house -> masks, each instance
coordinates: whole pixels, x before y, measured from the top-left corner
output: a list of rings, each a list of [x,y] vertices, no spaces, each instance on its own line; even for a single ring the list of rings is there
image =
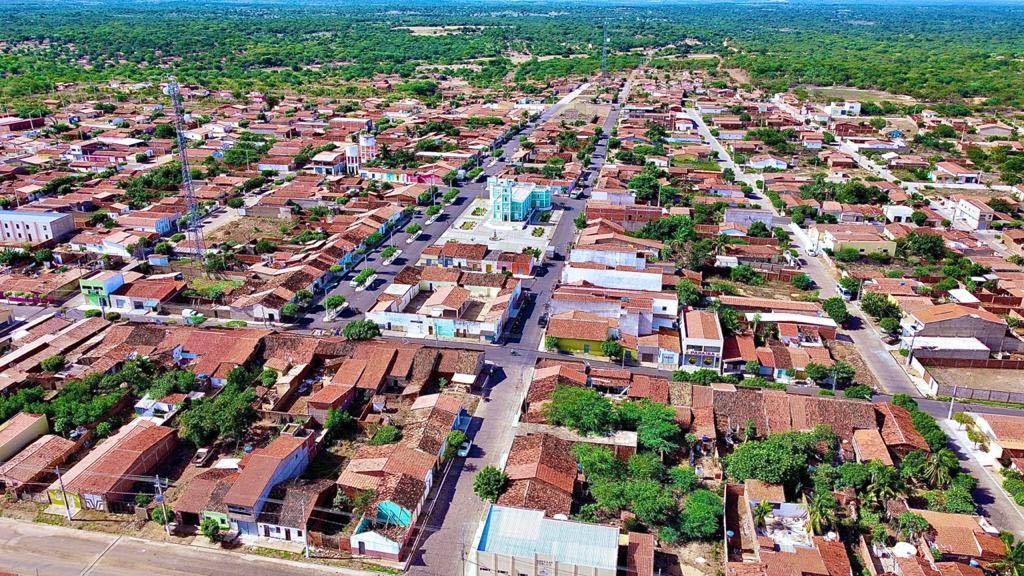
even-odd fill
[[[728,484],[725,491],[725,529],[727,557],[726,574],[732,576],[852,576],[852,568],[843,543],[835,536],[816,537],[809,526],[810,515],[805,504],[786,501],[783,487],[748,479],[743,485]],[[766,503],[767,514],[755,520],[755,511],[762,508],[761,503]]]
[[[199,526],[203,520],[211,519],[216,522],[222,531],[229,532],[232,528],[224,501],[225,496],[237,480],[240,472],[232,468],[211,468],[196,475],[175,500],[173,508],[177,522],[182,525]]]
[[[618,563],[619,529],[614,527],[546,518],[543,511],[500,506],[495,504],[490,506],[479,540],[473,552],[476,562],[470,562],[478,576],[488,576],[495,573],[514,574],[521,576],[540,576],[560,574],[572,574],[576,576],[616,576]]]
[[[908,223],[912,221],[912,217],[914,210],[912,207],[904,205],[891,204],[883,207],[883,212],[888,222],[897,223]]]
[[[330,176],[344,174],[346,173],[346,153],[343,151],[322,151],[313,156],[306,168],[309,171],[319,175]]]
[[[786,170],[789,165],[785,160],[771,155],[757,155],[752,157],[747,161],[747,166],[754,169],[765,170],[765,169],[778,170]]]
[[[970,413],[978,429],[989,438],[989,453],[1005,465],[1008,465],[1011,461],[1024,458],[1024,417],[1018,416],[981,413]]]
[[[605,341],[617,339],[619,334],[617,321],[594,314],[577,311],[570,311],[552,315],[548,322],[545,338],[546,343],[550,339],[554,339],[554,348],[568,352],[580,352],[584,354],[603,355],[602,345]]]
[[[186,287],[186,282],[165,278],[143,278],[122,285],[116,289],[110,299],[113,310],[125,314],[143,314],[151,312],[157,312],[161,306],[171,300]]]
[[[48,433],[49,429],[46,415],[21,412],[15,415],[0,425],[0,464],[4,463],[38,438]]]
[[[277,485],[271,491],[267,502],[257,518],[257,532],[261,537],[288,541],[306,542],[308,526],[316,508],[321,507],[330,507],[334,491],[334,482],[324,479],[317,480],[293,479]]]
[[[980,183],[981,174],[975,170],[970,170],[950,161],[943,161],[936,164],[929,176],[932,181],[940,183],[951,184],[976,184]]]
[[[237,479],[225,495],[223,500],[231,525],[244,535],[258,535],[258,519],[274,486],[300,475],[304,471],[312,457],[315,446],[315,439],[311,431],[292,424],[285,427],[281,434],[266,447],[254,450],[240,465],[241,470]]]
[[[642,364],[668,369],[676,369],[680,363],[682,349],[678,331],[670,328],[662,328],[650,334],[640,336],[637,340],[638,344],[638,358]]]
[[[910,511],[923,517],[931,527],[920,536],[923,548],[939,550],[944,561],[954,561],[986,567],[1006,556],[1007,552],[1006,546],[999,536],[999,531],[979,516],[912,509]]]
[[[0,238],[5,243],[20,245],[28,244],[35,245],[53,242],[58,242],[69,236],[76,228],[73,215],[69,213],[51,212],[33,212],[25,210],[0,210]]]
[[[954,224],[958,222],[962,222],[971,230],[986,230],[990,228],[995,215],[995,211],[981,200],[974,198],[961,198],[957,203],[953,220]]]
[[[76,450],[78,446],[75,442],[55,435],[47,434],[40,437],[6,461],[0,464],[0,490],[9,491],[17,496],[27,492],[37,492],[42,487],[48,486],[54,470],[65,462]]]
[[[134,506],[132,489],[138,476],[148,475],[158,469],[176,444],[177,434],[175,429],[156,425],[144,419],[136,419],[123,426],[116,434],[105,440],[80,460],[57,481],[49,486],[48,494],[51,504],[62,507],[66,505],[73,510],[88,509],[112,512],[125,511]]]
[[[856,250],[860,254],[878,253],[891,255],[895,254],[896,242],[881,235],[876,227],[870,224],[852,224],[813,224],[808,230],[808,238],[815,247],[815,250],[822,249],[838,252],[846,249]]]
[[[1002,122],[996,121],[979,125],[976,129],[978,134],[987,138],[997,137],[1003,139],[1013,137],[1015,130],[1013,127],[1009,126]]]
[[[874,429],[860,429],[854,431],[852,444],[858,462],[863,463],[871,461],[876,461],[888,466],[893,466],[894,462],[879,431]]]
[[[710,369],[720,373],[722,366],[722,357],[724,349],[724,338],[716,311],[690,309],[683,312],[680,319],[680,327],[681,351],[680,366],[682,370],[691,372],[701,369]]]
[[[955,303],[947,303],[909,312],[902,320],[903,336],[910,338],[922,337],[975,338],[989,348],[995,350],[1002,349],[1003,338],[1006,334],[1007,324],[1004,319],[981,308],[974,308]]]
[[[102,308],[108,308],[112,306],[111,298],[114,293],[125,284],[124,276],[120,271],[112,270],[104,270],[96,273],[89,277],[79,279],[80,290],[85,299],[87,305]]]
[[[509,479],[506,490],[497,501],[498,505],[542,510],[547,517],[568,517],[571,511],[577,474],[577,463],[572,451],[572,442],[544,433],[515,436],[505,464],[505,472]]]
[[[467,272],[452,268],[406,266],[383,292],[365,316],[383,329],[404,332],[407,336],[419,338],[436,336],[470,338],[492,343],[500,337],[508,320],[516,315],[520,304],[521,280],[503,274]]]

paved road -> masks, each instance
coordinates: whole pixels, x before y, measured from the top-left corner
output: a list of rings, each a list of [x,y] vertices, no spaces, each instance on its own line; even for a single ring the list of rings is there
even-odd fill
[[[0,570],[30,576],[135,576],[142,574],[149,576],[182,576],[200,574],[211,576],[277,576],[322,574],[369,575],[376,573],[267,558],[259,556],[152,541],[48,525],[30,523],[0,518]]]
[[[1001,530],[1011,531],[1018,537],[1024,536],[1024,514],[1021,510],[1003,491],[997,478],[982,465],[977,458],[971,456],[970,451],[957,439],[949,425],[948,421],[943,421],[945,413],[940,416],[939,421],[950,439],[949,446],[956,454],[962,467],[978,480],[978,485],[973,495],[981,513],[996,527]]]

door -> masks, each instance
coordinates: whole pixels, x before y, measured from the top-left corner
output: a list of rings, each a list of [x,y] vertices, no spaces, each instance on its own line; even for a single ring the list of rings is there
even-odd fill
[[[264,537],[270,537],[270,531],[269,526],[265,525],[264,526]]]
[[[364,555],[366,554],[365,543],[366,542],[360,541],[358,543],[358,554],[360,555]]]
[[[285,528],[284,531],[285,540],[287,541],[291,541],[291,532],[289,528]]]

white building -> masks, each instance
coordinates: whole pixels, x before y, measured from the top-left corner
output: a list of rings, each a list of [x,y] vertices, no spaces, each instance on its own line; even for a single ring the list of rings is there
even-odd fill
[[[617,572],[619,541],[619,531],[616,527],[546,518],[543,510],[531,510],[491,505],[473,554],[477,560],[469,564],[475,567],[474,573],[480,576],[492,576],[496,574],[507,574],[519,576],[615,576]]]
[[[954,216],[954,224],[960,222],[966,225],[970,230],[986,230],[990,228],[995,215],[995,211],[985,203],[975,198],[961,198],[957,204]]]
[[[74,219],[71,214],[52,212],[37,212],[0,210],[0,237],[4,242],[22,244],[35,244],[61,240],[73,232],[75,228]]]
[[[680,323],[681,355],[680,361],[681,369],[690,372],[702,369],[710,369],[717,372],[721,370],[722,355],[724,347],[724,338],[716,311],[692,310],[685,311],[682,315]]]

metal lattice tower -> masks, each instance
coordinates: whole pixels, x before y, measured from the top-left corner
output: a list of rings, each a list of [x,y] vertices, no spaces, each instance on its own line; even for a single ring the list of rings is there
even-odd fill
[[[603,47],[602,52],[601,73],[604,77],[607,73],[607,59],[608,39],[608,35],[607,20],[605,20],[603,30]]]
[[[186,205],[188,212],[187,236],[196,255],[196,261],[200,263],[205,262],[206,250],[205,242],[199,216],[194,186],[187,157],[187,143],[184,133],[185,127],[183,106],[181,102],[179,86],[172,77],[168,82],[166,92],[172,99],[177,142],[182,174],[182,182]]]

